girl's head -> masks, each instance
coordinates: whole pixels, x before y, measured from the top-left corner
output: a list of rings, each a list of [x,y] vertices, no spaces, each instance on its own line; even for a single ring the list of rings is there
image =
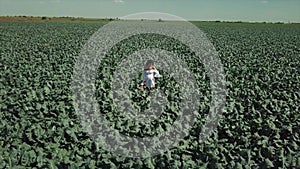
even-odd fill
[[[144,68],[146,70],[150,70],[155,68],[154,65],[154,61],[152,60],[148,60],[145,65]]]

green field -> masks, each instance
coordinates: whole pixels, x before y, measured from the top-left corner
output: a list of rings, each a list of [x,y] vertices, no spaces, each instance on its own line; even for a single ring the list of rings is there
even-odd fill
[[[203,22],[192,22],[205,32],[215,47],[223,64],[227,83],[227,91],[226,105],[216,131],[203,143],[199,143],[198,137],[209,109],[209,79],[199,80],[199,89],[203,94],[204,102],[196,117],[197,121],[187,137],[176,147],[156,156],[143,159],[122,157],[118,156],[99,147],[87,134],[81,127],[73,106],[73,97],[71,86],[73,69],[81,49],[91,35],[107,22],[56,22],[0,22],[0,77],[0,168],[138,168],[142,169],[151,168],[242,168],[295,168],[300,166],[300,109],[300,24],[227,23]],[[112,111],[106,107],[110,100],[103,100],[110,91],[108,78],[103,77],[111,72],[104,72],[111,63],[117,64],[118,54],[116,58],[109,57],[99,69],[99,75],[96,83],[103,88],[97,88],[101,111],[111,123],[115,123],[115,128],[126,134],[142,136],[153,135],[168,129],[176,112],[169,111],[152,126],[145,126],[129,122],[124,125],[123,120],[128,120]],[[164,80],[158,81],[158,86],[177,94],[176,84]],[[193,72],[203,76],[203,71],[197,62],[189,61]],[[161,48],[179,53],[184,53],[184,49],[180,48],[173,49],[172,45]],[[137,97],[142,94],[134,86],[138,79],[129,88]],[[147,103],[141,103],[138,97],[137,106],[147,106]],[[176,102],[177,95],[173,94],[171,100]],[[139,127],[148,128],[144,133]],[[145,35],[144,39],[150,38]],[[149,37],[154,39],[160,37]]]

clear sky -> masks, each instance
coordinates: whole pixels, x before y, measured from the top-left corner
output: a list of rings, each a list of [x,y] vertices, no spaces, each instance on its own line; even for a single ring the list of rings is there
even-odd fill
[[[141,12],[160,12],[172,14],[188,20],[211,20],[234,21],[245,21],[288,22],[300,22],[300,0],[0,0],[0,16],[14,16],[18,15],[35,16],[67,16],[78,17],[99,18],[120,17],[134,13]]]

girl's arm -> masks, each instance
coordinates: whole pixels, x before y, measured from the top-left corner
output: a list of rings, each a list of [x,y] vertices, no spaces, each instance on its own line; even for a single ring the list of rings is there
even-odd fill
[[[158,70],[154,69],[153,72],[154,70],[154,77],[161,77],[161,75],[160,75]]]
[[[146,74],[146,70],[144,70],[143,77],[143,81],[144,83],[147,79]]]

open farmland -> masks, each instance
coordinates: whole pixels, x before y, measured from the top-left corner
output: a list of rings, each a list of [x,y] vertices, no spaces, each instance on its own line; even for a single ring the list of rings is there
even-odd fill
[[[160,155],[143,159],[120,157],[97,146],[82,128],[73,107],[73,96],[71,88],[72,76],[74,66],[81,49],[90,36],[107,22],[0,22],[0,73],[1,77],[0,90],[0,168],[68,168],[183,168],[295,168],[300,165],[300,113],[300,24],[261,24],[192,22],[206,33],[218,52],[224,67],[227,83],[227,92],[226,105],[216,131],[203,143],[199,143],[199,135],[209,108],[209,78],[197,79],[203,99],[203,105],[196,116],[197,120],[189,134],[177,147],[164,152]],[[118,59],[132,52],[119,45],[110,54],[116,58],[108,57],[99,68],[99,76],[97,76],[97,94],[101,111],[116,128],[125,134],[142,136],[149,135],[154,135],[168,129],[176,113],[171,109],[161,116],[153,126],[144,126],[140,124],[136,124],[109,109],[111,100],[104,100],[110,91],[110,77],[103,77],[109,75],[114,68],[108,67],[118,63]],[[163,79],[158,80],[159,89],[170,91],[169,103],[176,106],[176,97],[180,95],[174,82],[162,69]],[[134,85],[140,82],[137,77],[129,87],[133,94],[138,107],[145,108],[148,103],[140,97],[145,95],[140,90],[136,90]],[[195,73],[199,73],[199,78],[204,73],[200,63],[195,61],[187,60],[191,70]],[[128,43],[137,41],[141,44],[148,44],[147,38],[154,40],[162,39],[151,34],[143,36],[142,40],[135,37],[127,40]],[[181,54],[190,54],[183,46],[174,48],[170,44],[161,48]]]

